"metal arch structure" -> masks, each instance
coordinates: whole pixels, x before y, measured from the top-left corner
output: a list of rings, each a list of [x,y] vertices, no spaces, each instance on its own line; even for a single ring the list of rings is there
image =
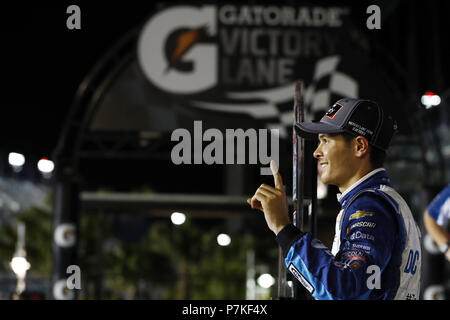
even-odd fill
[[[96,108],[98,103],[116,78],[127,65],[132,62],[135,55],[135,45],[141,26],[133,29],[120,39],[92,69],[79,86],[70,109],[68,117],[63,127],[63,131],[53,155],[54,158],[59,160],[64,159],[73,165],[75,172],[79,167],[79,160],[83,157],[97,157],[96,151],[100,151],[113,150],[118,151],[136,138],[145,139],[159,138],[154,135],[147,135],[146,137],[134,135],[121,134],[111,139],[110,134],[106,135],[99,134],[91,135],[86,135],[86,130]],[[110,144],[114,140],[117,144]],[[110,154],[110,156],[117,156],[117,154]]]
[[[114,158],[119,157],[140,158],[163,157],[167,152],[159,152],[166,147],[159,142],[161,135],[157,133],[136,134],[128,133],[112,134],[88,133],[88,126],[98,104],[115,79],[133,59],[135,52],[135,46],[141,25],[127,33],[115,44],[91,70],[78,87],[60,138],[52,156],[55,163],[55,170],[53,178],[54,191],[53,208],[53,232],[52,251],[53,255],[52,268],[52,297],[59,300],[77,298],[77,290],[67,290],[67,280],[70,274],[67,267],[77,264],[77,253],[79,214],[81,207],[81,199],[80,162],[82,158]],[[137,141],[146,140],[146,150],[136,148]],[[122,150],[128,150],[125,154]]]
[[[63,126],[61,135],[52,156],[55,163],[55,170],[53,176],[53,209],[52,274],[51,279],[52,295],[54,299],[63,300],[77,299],[78,290],[68,290],[71,274],[68,267],[77,264],[77,258],[79,231],[79,220],[81,209],[91,210],[93,206],[110,209],[114,206],[113,212],[118,208],[125,206],[137,208],[142,212],[152,210],[152,215],[168,217],[169,212],[168,203],[172,209],[180,206],[180,198],[186,207],[192,208],[192,216],[205,217],[205,205],[216,209],[208,209],[209,217],[223,217],[231,211],[240,216],[255,216],[246,205],[246,198],[230,196],[211,197],[207,195],[192,195],[158,194],[157,198],[150,195],[141,196],[136,194],[112,193],[108,195],[85,192],[82,187],[83,174],[81,168],[83,161],[102,159],[123,159],[134,160],[147,159],[151,160],[170,159],[170,137],[163,132],[152,131],[118,132],[97,132],[88,130],[90,123],[103,98],[119,76],[131,63],[135,62],[137,41],[142,25],[139,25],[125,34],[95,65],[79,85],[69,110],[68,116]]]
[[[118,74],[133,60],[134,48],[141,26],[131,30],[121,38],[93,68],[80,85],[71,104],[69,114],[56,148],[52,157],[56,163],[54,177],[55,191],[54,195],[53,252],[53,266],[52,279],[55,298],[75,298],[69,294],[65,294],[62,286],[64,279],[68,278],[67,265],[76,264],[78,213],[80,209],[80,191],[79,169],[80,159],[93,158],[108,158],[127,157],[131,158],[146,157],[164,157],[166,153],[160,152],[164,147],[157,132],[142,136],[138,133],[132,134],[121,133],[117,135],[96,133],[87,133],[88,124],[94,113],[98,103],[111,85]],[[135,148],[136,142],[144,138],[149,146],[145,150]],[[415,133],[424,150],[429,146],[423,143],[423,138],[419,127],[419,133]],[[425,157],[415,160],[423,165],[426,172],[429,171]],[[409,86],[409,95],[414,94],[413,86]],[[405,143],[410,144],[409,138]],[[126,153],[119,152],[127,149]],[[77,293],[73,289],[70,293]],[[406,105],[400,105],[405,108],[406,113]],[[411,100],[406,103],[411,105]]]

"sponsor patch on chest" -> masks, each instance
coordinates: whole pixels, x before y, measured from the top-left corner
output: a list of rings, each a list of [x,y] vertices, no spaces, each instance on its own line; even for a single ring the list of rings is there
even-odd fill
[[[354,214],[350,215],[349,220],[359,219],[365,217],[369,216],[373,216],[373,213],[369,212],[361,211],[356,211]]]

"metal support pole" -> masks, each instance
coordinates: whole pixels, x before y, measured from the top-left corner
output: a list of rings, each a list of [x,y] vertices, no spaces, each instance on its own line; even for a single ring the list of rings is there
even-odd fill
[[[79,200],[79,188],[73,171],[70,166],[62,166],[57,161],[56,165],[53,210],[53,239],[52,246],[53,250],[52,283],[52,288],[53,298],[59,300],[69,300],[77,298],[77,290],[67,288],[67,278],[71,275],[66,272],[69,265],[77,265],[78,222]]]

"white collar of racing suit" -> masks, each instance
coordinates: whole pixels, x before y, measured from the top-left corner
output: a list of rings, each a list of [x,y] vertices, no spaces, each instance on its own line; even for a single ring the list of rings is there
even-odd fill
[[[342,193],[337,193],[337,200],[339,201],[346,195],[350,192],[361,183],[377,173],[386,169],[382,168],[377,168],[367,174],[361,178],[356,182],[353,184],[346,190]]]

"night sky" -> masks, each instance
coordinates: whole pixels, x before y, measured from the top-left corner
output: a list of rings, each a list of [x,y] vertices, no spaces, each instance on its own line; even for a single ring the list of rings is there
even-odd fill
[[[2,139],[1,149],[7,151],[12,149],[22,152],[33,152],[48,156],[53,150],[64,121],[68,113],[71,102],[79,84],[96,62],[120,36],[145,17],[153,6],[150,4],[137,7],[127,4],[131,8],[123,10],[124,2],[104,3],[95,0],[95,4],[86,2],[49,1],[37,1],[26,4],[9,4],[1,9],[1,66],[3,82],[1,104],[4,112],[1,135]],[[65,9],[71,4],[79,4],[81,10],[82,30],[67,30],[66,25],[67,14]]]
[[[157,6],[150,1],[30,1],[26,2],[10,2],[2,5],[0,13],[0,33],[1,37],[0,64],[2,83],[0,100],[2,113],[0,131],[0,149],[3,159],[11,150],[40,157],[51,155],[55,147],[74,95],[82,79],[107,50],[130,29],[145,22]],[[404,72],[404,80],[397,84],[406,92],[408,88],[417,90],[417,94],[426,90],[443,90],[449,87],[448,40],[449,20],[446,16],[450,10],[449,1],[405,1],[358,1],[355,8],[355,1],[321,1],[313,3],[343,5],[352,4],[352,22],[361,28],[370,41],[378,42],[387,53],[387,57],[380,57],[380,62],[391,58]],[[380,5],[382,12],[382,30],[371,31],[365,28],[366,17],[365,8],[372,3]],[[81,7],[82,30],[67,30],[66,25],[66,8],[73,3]],[[298,5],[297,1],[285,1],[289,5]],[[261,3],[251,0],[250,4]]]

